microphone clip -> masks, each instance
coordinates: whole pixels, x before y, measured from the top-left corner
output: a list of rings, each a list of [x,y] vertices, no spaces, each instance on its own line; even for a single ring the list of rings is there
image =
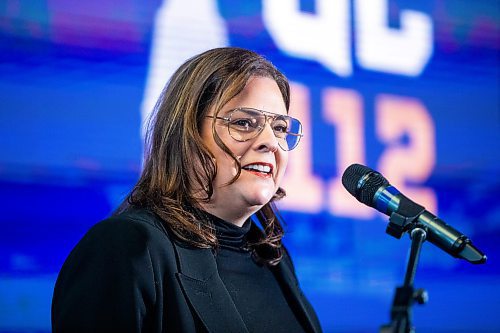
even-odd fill
[[[390,216],[388,226],[387,224],[386,233],[398,239],[400,239],[404,233],[412,230],[417,227],[425,230],[425,227],[417,223],[419,214],[412,217],[406,217],[397,213],[398,212],[393,212]]]

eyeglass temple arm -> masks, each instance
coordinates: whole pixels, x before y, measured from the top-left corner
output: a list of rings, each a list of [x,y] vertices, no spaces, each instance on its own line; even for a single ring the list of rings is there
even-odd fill
[[[212,116],[208,115],[204,117],[206,117],[213,118],[221,120],[229,121],[229,118],[222,117],[216,116]]]

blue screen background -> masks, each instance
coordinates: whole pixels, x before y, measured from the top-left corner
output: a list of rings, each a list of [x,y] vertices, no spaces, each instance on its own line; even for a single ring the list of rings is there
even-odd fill
[[[91,226],[109,215],[133,186],[140,172],[142,151],[141,112],[153,44],[155,16],[162,3],[158,1],[145,2],[136,0],[68,2],[62,0],[41,1],[0,0],[0,332],[50,332],[50,306],[53,287],[59,270],[69,252]],[[354,90],[363,98],[366,165],[375,166],[385,148],[375,133],[375,103],[380,93],[419,99],[429,112],[435,127],[435,166],[424,184],[436,193],[440,217],[470,237],[477,246],[488,255],[488,263],[478,266],[455,259],[428,243],[424,244],[415,284],[429,291],[429,304],[414,307],[414,323],[419,332],[500,332],[500,244],[500,210],[499,7],[497,1],[389,1],[389,25],[397,30],[400,10],[411,9],[425,13],[433,20],[433,55],[423,72],[417,78],[366,70],[353,56],[353,74],[347,77],[337,75],[316,61],[295,56],[279,48],[263,22],[261,1],[236,2],[220,0],[215,2],[226,31],[229,45],[249,48],[265,55],[293,81],[309,87],[312,128],[312,172],[325,182],[338,176],[335,131],[321,116],[321,95],[326,86]],[[315,213],[283,210],[288,232],[284,240],[293,257],[301,285],[317,312],[325,332],[372,332],[388,321],[394,288],[402,283],[410,240],[405,236],[399,241],[385,234],[387,218],[381,215],[369,220],[338,216],[325,209]],[[317,14],[316,1],[298,1],[301,12]]]

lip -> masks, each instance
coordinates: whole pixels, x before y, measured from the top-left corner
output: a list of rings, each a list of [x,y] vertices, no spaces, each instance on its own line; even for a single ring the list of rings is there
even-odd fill
[[[274,165],[270,163],[264,162],[250,162],[252,163],[248,163],[242,166],[242,168],[243,170],[254,174],[258,176],[266,178],[273,177],[274,177]],[[270,167],[270,173],[268,174],[264,174],[257,171],[243,169],[245,167],[249,165],[259,165],[266,166]]]

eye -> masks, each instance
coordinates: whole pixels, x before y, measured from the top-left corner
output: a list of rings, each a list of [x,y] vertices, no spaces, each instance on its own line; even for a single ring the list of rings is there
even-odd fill
[[[247,132],[255,130],[257,127],[257,121],[253,118],[239,118],[235,119],[231,119],[230,126],[235,129],[239,131],[247,131]]]
[[[276,119],[272,125],[274,133],[285,134],[288,132],[288,123],[283,119]]]
[[[286,133],[287,131],[287,130],[286,126],[279,125],[275,125],[273,128],[274,132],[282,133]]]

